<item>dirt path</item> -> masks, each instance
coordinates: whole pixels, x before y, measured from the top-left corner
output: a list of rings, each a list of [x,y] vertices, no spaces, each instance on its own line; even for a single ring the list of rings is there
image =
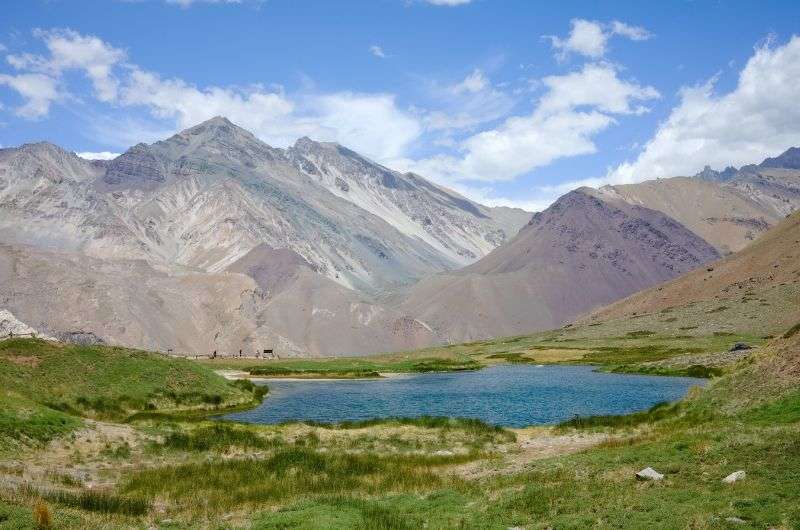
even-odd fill
[[[477,479],[497,475],[507,475],[522,472],[528,464],[535,461],[556,456],[575,453],[598,444],[608,439],[610,435],[603,433],[588,433],[556,434],[550,427],[533,427],[522,429],[513,429],[517,436],[517,443],[498,459],[484,460],[473,462],[455,468],[456,475],[466,479]]]
[[[113,485],[122,470],[135,466],[139,459],[142,446],[145,440],[144,435],[130,426],[89,420],[84,420],[85,427],[68,436],[54,440],[45,447],[21,458],[0,462],[0,483],[7,487],[19,486],[25,484],[37,487],[51,488],[55,486],[80,486],[89,488],[108,487]]]

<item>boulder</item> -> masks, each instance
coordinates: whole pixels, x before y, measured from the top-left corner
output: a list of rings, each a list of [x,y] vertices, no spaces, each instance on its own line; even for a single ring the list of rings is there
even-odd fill
[[[738,351],[749,350],[753,348],[749,345],[745,343],[741,342],[736,342],[733,346],[729,351],[733,352]]]
[[[648,467],[636,473],[636,480],[648,480],[659,481],[663,479],[664,475],[659,473],[651,467]]]
[[[729,484],[731,484],[746,478],[746,473],[743,469],[732,473],[723,479],[722,478],[722,482]]]

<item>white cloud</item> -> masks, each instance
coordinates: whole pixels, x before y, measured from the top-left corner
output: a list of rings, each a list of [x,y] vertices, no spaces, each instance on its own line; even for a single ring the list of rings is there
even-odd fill
[[[489,86],[489,82],[481,70],[475,69],[472,73],[467,76],[463,81],[451,87],[451,91],[455,94],[472,93],[476,93],[485,89]]]
[[[91,81],[97,98],[107,102],[114,100],[117,94],[117,81],[111,74],[112,67],[124,59],[126,55],[124,51],[111,47],[95,36],[83,36],[71,30],[54,30],[50,31],[36,30],[33,34],[44,41],[49,53],[49,57],[27,54],[7,56],[7,61],[16,69],[43,73],[53,76],[59,76],[64,70],[75,69],[82,70]]]
[[[204,3],[209,4],[241,4],[245,3],[244,0],[165,0],[167,4],[172,4],[177,5],[183,8],[187,8],[190,7],[194,4]]]
[[[430,95],[440,106],[439,110],[424,112],[423,121],[426,128],[432,131],[450,131],[471,129],[480,124],[493,121],[505,116],[511,111],[516,101],[505,92],[495,87],[480,69],[475,69],[460,82],[450,85],[441,86],[435,83],[430,84],[429,89]],[[437,142],[452,143],[451,138],[440,139]]]
[[[448,6],[450,7],[469,4],[473,0],[423,0],[430,4],[438,6]]]
[[[383,59],[383,58],[387,58],[387,56],[381,46],[376,45],[372,45],[369,49],[370,53],[376,57]]]
[[[460,144],[461,156],[440,155],[408,165],[422,174],[436,176],[448,182],[468,179],[489,181],[510,180],[561,158],[592,153],[597,150],[592,138],[615,122],[614,116],[646,111],[638,102],[659,97],[656,89],[620,79],[615,68],[604,64],[588,64],[580,70],[561,76],[550,76],[541,80],[547,89],[530,115],[510,117],[496,128],[478,133],[467,138]]]
[[[423,131],[417,117],[399,108],[392,94],[343,92],[325,94],[313,93],[286,94],[279,88],[268,89],[261,85],[245,87],[197,87],[180,79],[167,79],[126,62],[126,54],[93,36],[85,36],[70,30],[38,31],[34,34],[44,41],[49,53],[45,56],[26,54],[13,56],[10,60],[12,67],[25,72],[15,76],[1,75],[0,84],[7,84],[27,100],[17,111],[20,116],[39,119],[48,113],[51,103],[61,97],[57,89],[59,79],[67,70],[77,70],[85,73],[93,83],[95,96],[98,100],[121,107],[142,106],[159,120],[172,120],[176,129],[186,128],[217,115],[223,115],[275,146],[287,146],[303,134],[322,140],[337,141],[379,161],[384,161],[399,157]]]
[[[57,80],[49,76],[38,73],[25,73],[17,75],[0,74],[0,85],[5,85],[16,91],[26,102],[22,105],[14,111],[18,116],[29,119],[38,119],[47,115],[53,102],[61,98],[58,88]]]
[[[663,176],[692,175],[708,164],[717,168],[756,162],[768,155],[775,155],[789,147],[800,144],[800,86],[797,82],[800,77],[800,37],[794,36],[785,45],[776,47],[769,42],[755,49],[754,53],[740,73],[736,88],[725,94],[715,94],[715,77],[700,86],[683,88],[680,93],[680,102],[661,125],[635,161],[622,164],[607,175],[606,182],[634,182]]]
[[[566,38],[555,36],[544,36],[549,39],[556,52],[556,57],[561,60],[565,59],[570,53],[576,53],[594,59],[598,59],[606,55],[608,42],[612,36],[617,35],[636,41],[647,40],[653,35],[642,27],[632,26],[619,21],[614,21],[609,24],[582,19],[572,19],[571,24],[571,31]]]
[[[542,97],[539,111],[553,113],[567,109],[585,106],[594,107],[605,113],[620,114],[642,113],[649,110],[641,106],[632,107],[632,102],[659,98],[659,93],[652,87],[645,87],[619,79],[615,67],[605,64],[587,64],[580,70],[565,75],[544,77],[541,82],[550,90]]]
[[[632,26],[616,20],[611,23],[611,30],[613,34],[623,36],[635,41],[641,41],[646,40],[652,37],[652,34],[644,28],[639,26]]]
[[[121,155],[117,153],[106,151],[101,152],[80,152],[75,154],[79,157],[88,160],[111,160]]]

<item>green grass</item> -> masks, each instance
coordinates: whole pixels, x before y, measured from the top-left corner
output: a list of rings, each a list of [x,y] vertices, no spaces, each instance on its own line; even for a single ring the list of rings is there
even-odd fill
[[[179,505],[191,505],[201,499],[206,509],[220,511],[256,503],[269,504],[288,501],[296,501],[318,495],[341,495],[356,492],[367,495],[384,494],[391,492],[427,490],[443,483],[443,479],[432,471],[434,467],[471,460],[474,456],[380,455],[367,453],[353,454],[342,452],[320,453],[311,448],[293,447],[280,450],[269,457],[261,460],[241,459],[195,463],[151,469],[134,474],[123,487],[123,492],[140,497],[162,496]]]
[[[468,438],[484,443],[491,441],[512,442],[517,438],[514,433],[500,426],[492,425],[477,419],[469,418],[435,417],[431,415],[411,418],[404,417],[398,418],[380,418],[356,421],[347,421],[331,424],[311,422],[304,423],[328,429],[346,430],[363,429],[373,427],[412,426],[427,429],[437,429],[444,433],[451,431],[459,431],[465,433]]]
[[[178,431],[168,433],[157,447],[183,451],[203,451],[218,450],[223,451],[234,447],[250,449],[261,449],[272,448],[279,445],[278,441],[260,436],[246,427],[225,423],[215,423],[210,425],[202,425],[187,431]]]
[[[150,504],[147,500],[121,496],[106,492],[89,490],[82,490],[77,492],[62,490],[44,492],[30,491],[32,497],[38,496],[55,503],[88,511],[109,514],[118,514],[130,516],[140,516],[146,514],[150,508]]]
[[[66,434],[81,426],[80,420],[61,412],[53,410],[29,400],[21,396],[0,390],[0,455],[18,450],[28,446],[40,446],[55,438]]]
[[[215,368],[230,368],[244,370],[254,376],[277,377],[342,378],[378,378],[381,372],[406,373],[417,373],[472,370],[480,369],[483,365],[468,357],[456,355],[451,358],[416,356],[406,358],[391,356],[381,356],[327,359],[297,359],[264,361],[255,365],[253,360],[228,359],[208,361],[202,363]]]
[[[576,418],[557,426],[554,434],[584,436],[598,430],[609,437],[595,447],[573,454],[528,461],[506,472],[472,479],[456,474],[462,465],[502,469],[501,460],[515,461],[528,450],[514,445],[515,433],[474,420],[423,417],[349,422],[333,425],[299,424],[260,426],[160,418],[127,426],[147,438],[140,447],[114,442],[92,455],[85,452],[66,466],[102,464],[102,477],[118,481],[111,489],[96,492],[47,470],[57,487],[13,494],[0,487],[0,527],[32,528],[32,505],[40,495],[50,502],[58,528],[146,527],[170,518],[177,527],[239,528],[502,529],[519,526],[529,529],[560,528],[730,528],[729,516],[746,521],[736,528],[800,528],[800,382],[792,363],[766,349],[727,367],[704,388],[677,404],[662,404],[632,415]],[[42,405],[60,398],[77,412],[100,416],[98,409],[116,404],[127,414],[142,395],[160,408],[138,414],[162,414],[181,406],[201,410],[230,402],[228,391],[250,403],[257,387],[248,382],[226,383],[199,364],[178,365],[158,370],[163,382],[169,375],[193,381],[191,386],[175,381],[154,399],[153,388],[130,379],[119,383],[124,391],[108,392],[117,372],[137,373],[139,360],[129,349],[100,356],[99,367],[90,368],[91,353],[70,350],[79,360],[64,359],[64,350],[32,354],[28,348],[0,349],[0,383],[16,385],[0,394],[0,438],[38,446],[79,426],[81,420]],[[643,362],[726,351],[733,342],[762,343],[758,336],[719,330],[694,336],[667,334],[647,323],[626,330],[604,324],[368,359],[294,361],[277,365],[313,371],[321,365],[341,370],[395,366],[418,370],[441,365],[502,362],[594,362],[606,368],[644,370]],[[633,473],[649,465],[666,476],[662,482],[637,482]],[[78,374],[72,388],[48,389],[70,370]],[[721,483],[722,477],[743,468],[748,478],[732,486]],[[4,467],[0,458],[0,472],[22,477],[36,466]],[[210,377],[219,387],[198,385],[196,377]],[[689,365],[686,369],[709,374],[710,367]],[[60,359],[70,366],[64,369],[48,364]],[[12,451],[13,459],[39,458]],[[103,414],[120,414],[113,407]]]
[[[676,404],[671,404],[667,402],[662,402],[657,404],[645,411],[624,415],[608,415],[578,416],[560,423],[558,426],[561,430],[566,430],[567,428],[586,429],[602,427],[612,427],[616,428],[625,427],[631,427],[647,423],[654,423],[676,415],[680,407]]]
[[[153,353],[116,347],[68,345],[33,339],[13,339],[0,342],[0,388],[11,391],[32,401],[70,414],[104,419],[121,419],[131,414],[142,411],[210,410],[253,402],[256,398],[251,390],[232,384],[205,367],[191,361],[169,358]]]
[[[786,424],[800,422],[800,390],[796,390],[777,400],[769,402],[747,411],[742,416],[743,419],[750,422],[767,425]]]

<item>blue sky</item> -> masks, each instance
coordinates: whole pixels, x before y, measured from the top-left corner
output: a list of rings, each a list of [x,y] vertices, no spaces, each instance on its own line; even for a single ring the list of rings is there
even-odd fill
[[[416,171],[482,202],[540,208],[574,185],[631,182],[662,176],[694,173],[707,164],[717,167],[755,162],[800,142],[800,28],[800,3],[787,1],[537,2],[526,0],[239,0],[141,0],[137,1],[5,0],[0,31],[0,146],[47,140],[80,153],[120,152],[140,141],[151,142],[217,114],[224,114],[272,145],[284,147],[302,135],[339,142],[393,168]]]

